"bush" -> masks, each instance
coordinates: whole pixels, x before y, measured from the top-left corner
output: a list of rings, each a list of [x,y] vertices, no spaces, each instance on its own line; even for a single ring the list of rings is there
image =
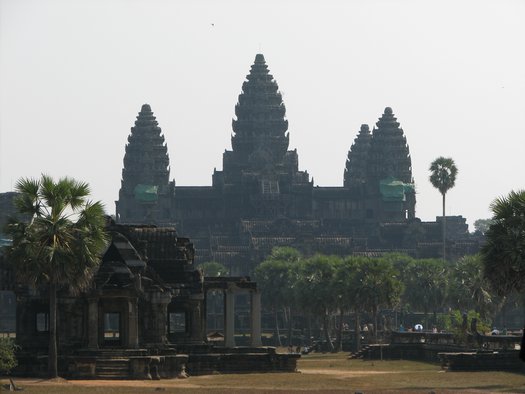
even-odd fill
[[[7,374],[17,365],[17,361],[15,357],[15,346],[14,341],[8,338],[0,338],[0,374]]]

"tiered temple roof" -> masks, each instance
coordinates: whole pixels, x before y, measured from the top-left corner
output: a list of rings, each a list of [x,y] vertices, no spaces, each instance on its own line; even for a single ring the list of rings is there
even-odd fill
[[[372,135],[367,124],[362,124],[360,130],[360,131],[349,151],[344,174],[344,187],[357,186],[366,182],[367,166],[369,151],[372,139]]]
[[[270,74],[263,55],[258,54],[247,78],[242,87],[242,92],[239,96],[238,102],[235,108],[237,119],[232,121],[232,126],[234,133],[232,137],[232,146],[234,154],[242,161],[248,160],[251,165],[256,168],[264,164],[282,162],[289,145],[289,137],[286,132],[288,128],[288,122],[285,118],[285,108],[281,94],[278,90],[278,86],[272,75]]]
[[[144,104],[141,109],[135,122],[135,126],[131,128],[131,133],[128,138],[128,143],[125,148],[124,165],[122,173],[122,190],[128,193],[141,193],[143,198],[148,192],[148,186],[151,193],[156,186],[158,188],[168,184],[169,180],[169,157],[167,151],[167,147],[161,130],[149,104]]]
[[[373,129],[373,136],[370,147],[368,164],[367,168],[368,172],[368,178],[370,182],[377,182],[383,179],[390,178],[394,178],[405,183],[409,184],[413,183],[411,163],[411,159],[405,135],[399,124],[394,116],[391,107],[386,107],[382,116],[376,124],[377,128]]]

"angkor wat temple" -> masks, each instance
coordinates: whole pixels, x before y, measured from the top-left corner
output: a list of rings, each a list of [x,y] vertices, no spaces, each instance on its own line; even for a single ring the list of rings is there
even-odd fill
[[[317,252],[342,255],[357,254],[378,255],[391,251],[401,251],[417,257],[440,257],[442,252],[442,224],[440,216],[435,222],[423,222],[416,217],[416,199],[410,154],[406,138],[391,108],[387,107],[372,130],[364,123],[348,153],[342,187],[315,187],[308,172],[298,170],[298,153],[289,149],[288,121],[285,117],[285,107],[276,82],[269,72],[263,54],[258,54],[244,83],[235,108],[236,119],[232,123],[232,148],[223,154],[223,171],[214,170],[211,186],[176,186],[174,180],[170,180],[170,163],[164,137],[150,106],[144,103],[131,130],[126,147],[119,199],[116,203],[116,219],[121,224],[143,223],[174,226],[180,234],[189,237],[196,246],[197,262],[218,261],[229,267],[232,275],[247,275],[276,246],[294,246],[306,254]],[[479,244],[469,236],[465,218],[460,217],[446,217],[447,233],[447,259],[477,251]]]

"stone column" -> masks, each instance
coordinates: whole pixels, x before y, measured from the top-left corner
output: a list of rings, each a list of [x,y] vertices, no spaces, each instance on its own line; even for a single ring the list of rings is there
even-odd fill
[[[234,335],[235,331],[234,322],[234,315],[235,305],[234,300],[235,294],[232,288],[226,290],[224,296],[225,301],[224,314],[225,318],[224,323],[224,347],[231,348],[235,347],[235,340]]]
[[[128,346],[131,348],[138,348],[139,343],[138,332],[138,310],[137,299],[129,299],[128,302]]]
[[[262,346],[261,335],[261,294],[258,290],[250,291],[251,309],[251,347],[258,347]]]
[[[98,349],[98,337],[99,327],[98,304],[98,298],[88,298],[88,317],[87,315],[88,322],[88,348],[94,350]]]
[[[150,324],[150,332],[144,333],[144,338],[148,341],[155,343],[168,343],[166,327],[168,319],[167,307],[171,301],[171,293],[161,293],[160,291],[156,291],[149,293],[150,310],[146,310],[143,312],[150,312],[145,315],[145,319],[148,319]]]

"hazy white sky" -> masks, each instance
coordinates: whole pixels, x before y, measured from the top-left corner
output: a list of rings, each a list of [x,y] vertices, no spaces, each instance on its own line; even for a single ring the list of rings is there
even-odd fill
[[[177,1],[173,0],[0,0],[0,192],[11,190],[18,177],[39,177],[42,172],[58,177],[68,175],[91,184],[94,199],[105,201],[108,212],[113,213],[120,185],[124,145],[142,103],[150,103],[166,138],[171,162],[171,176],[178,185],[210,185],[213,168],[222,169],[222,153],[231,147],[231,121],[241,86],[257,52],[262,52],[284,96],[289,123],[290,149],[298,149],[300,169],[308,171],[318,186],[342,186],[346,155],[362,123],[374,125],[386,106],[392,107],[406,135],[410,148],[417,193],[416,215],[425,220],[433,220],[441,211],[441,196],[428,182],[429,163],[440,155],[453,157],[459,169],[457,183],[447,196],[447,214],[464,215],[471,225],[478,218],[490,217],[488,205],[496,197],[524,187],[525,154],[525,1],[521,0],[358,0]]]

